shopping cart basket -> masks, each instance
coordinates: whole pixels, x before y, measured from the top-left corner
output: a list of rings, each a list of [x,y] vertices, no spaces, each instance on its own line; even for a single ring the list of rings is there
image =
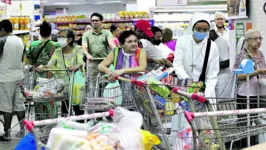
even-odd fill
[[[190,123],[193,130],[193,138],[196,144],[198,139],[199,143],[198,145],[194,144],[194,149],[205,149],[214,148],[219,149],[219,145],[215,144],[216,139],[223,139],[224,142],[233,140],[249,136],[260,134],[266,132],[266,126],[264,121],[266,110],[265,108],[258,108],[257,109],[253,109],[231,110],[224,111],[204,112],[185,112],[185,116],[188,122]],[[226,117],[228,118],[225,120],[219,120],[218,123],[219,126],[215,128],[216,127],[201,128],[197,125],[199,121],[206,121],[210,120],[210,116],[211,117],[219,118]],[[250,119],[254,124],[250,126],[247,126],[247,122],[248,118],[243,116],[248,116],[246,115],[251,115]],[[211,133],[218,131],[222,134],[220,137],[215,136]],[[201,132],[208,130],[210,134],[206,135]],[[232,149],[232,144],[231,147]]]
[[[156,100],[156,93],[151,89],[155,86],[164,86],[166,85],[149,85],[146,83],[141,81],[135,80],[131,80],[121,77],[117,77],[118,80],[121,80],[126,82],[130,82],[133,86],[134,97],[134,101],[136,102],[138,109],[142,114],[144,118],[144,129],[148,130],[155,134],[159,136],[163,142],[162,143],[159,148],[160,149],[164,149],[168,150],[172,149],[178,145],[173,139],[170,134],[172,132],[168,133],[167,128],[169,128],[171,132],[171,127],[169,127],[169,123],[170,125],[172,120],[172,115],[178,114],[182,113],[184,109],[180,107],[176,107],[174,103],[173,104],[173,99],[180,99],[182,95],[183,96],[187,97],[187,98],[196,100],[201,102],[205,102],[205,98],[199,95],[195,94],[191,94],[178,89],[178,87],[174,87],[172,91],[166,89],[162,89],[163,87],[159,90],[164,90],[164,92],[169,92],[168,96],[172,95],[172,97],[163,98],[167,101],[163,102],[159,100]],[[164,106],[163,107],[164,109],[161,108],[160,111],[156,108]],[[178,95],[173,95],[177,93]],[[172,93],[174,94],[169,94]]]

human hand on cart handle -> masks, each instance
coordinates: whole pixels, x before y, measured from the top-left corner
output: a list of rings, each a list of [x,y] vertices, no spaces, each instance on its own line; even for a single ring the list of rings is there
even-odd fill
[[[124,70],[122,69],[118,70],[115,70],[109,73],[108,77],[108,81],[109,80],[113,81],[116,80],[117,77],[123,74],[124,74]]]
[[[35,70],[40,72],[44,70],[45,68],[45,66],[43,65],[41,65],[36,68],[35,69]]]
[[[75,71],[79,70],[80,67],[82,67],[82,64],[81,64],[74,66],[70,66],[66,68],[69,69],[71,71]]]
[[[94,58],[89,54],[86,54],[86,58],[90,61]]]

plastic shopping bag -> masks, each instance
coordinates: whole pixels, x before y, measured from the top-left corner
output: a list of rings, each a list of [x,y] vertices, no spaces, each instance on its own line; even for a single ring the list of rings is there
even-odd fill
[[[119,82],[116,80],[117,81],[108,83],[104,90],[103,95],[103,96],[105,99],[106,100],[110,102],[112,102],[117,105],[121,105],[122,103],[122,92]],[[110,67],[111,70],[114,70],[114,66],[112,64]]]
[[[79,69],[78,71],[74,73],[74,83],[71,78],[70,82],[74,85],[71,85],[73,86],[72,97],[72,105],[79,105],[81,100],[81,87],[85,86],[85,78],[84,78],[82,73]],[[71,86],[69,87],[71,88]]]

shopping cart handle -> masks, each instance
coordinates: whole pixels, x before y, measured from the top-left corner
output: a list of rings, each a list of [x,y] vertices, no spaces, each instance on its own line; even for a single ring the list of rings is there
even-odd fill
[[[194,118],[194,113],[192,112],[185,111],[184,113],[185,117],[189,124],[190,122],[191,124],[191,122]]]
[[[146,84],[145,82],[138,80],[133,79],[132,81],[131,79],[131,83],[135,85],[142,86]]]
[[[176,88],[173,88],[172,92],[179,94],[188,98],[190,98],[197,101],[201,103],[205,103],[206,102],[206,98],[202,96],[197,94],[193,94],[183,91],[179,90],[178,87],[174,87]]]
[[[109,112],[109,116],[112,117],[113,117],[114,113],[114,111],[115,110],[111,109],[107,112]]]
[[[206,102],[206,98],[200,95],[196,94],[192,94],[191,97],[193,100],[196,100],[201,103],[205,103]]]
[[[32,121],[24,120],[24,124],[28,130],[29,131],[31,132],[34,128],[34,123]]]

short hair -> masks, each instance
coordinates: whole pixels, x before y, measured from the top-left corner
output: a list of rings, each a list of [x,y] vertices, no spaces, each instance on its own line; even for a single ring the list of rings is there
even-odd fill
[[[101,22],[102,20],[103,22],[103,15],[99,13],[95,12],[91,15],[90,19],[92,19],[93,16],[95,16],[99,18]]]
[[[119,42],[122,44],[124,44],[126,40],[126,38],[127,38],[132,35],[136,36],[137,37],[136,33],[134,31],[130,30],[126,31],[124,31],[120,34],[119,38]]]
[[[222,12],[216,11],[214,15],[214,19],[217,19],[219,15],[220,16],[222,16],[225,20],[225,14]]]
[[[3,29],[6,31],[4,32],[11,33],[13,32],[12,22],[11,24],[10,20],[6,19],[4,21],[3,19],[0,23],[0,27],[1,31]]]
[[[251,37],[252,33],[259,32],[260,34],[260,31],[256,29],[250,29],[246,32],[245,36],[245,40],[247,40]]]
[[[70,45],[73,46],[74,44],[75,38],[75,34],[72,29],[63,29],[61,30],[60,30],[58,34],[60,34],[62,32],[66,32],[67,39],[68,38],[72,38],[72,42],[71,40]]]
[[[112,33],[116,30],[117,30],[118,27],[117,26],[112,24],[110,27],[110,32]]]
[[[153,26],[152,25],[151,30],[155,36],[156,31],[157,32],[161,32],[162,34],[162,30],[159,28],[155,26]]]
[[[52,29],[51,24],[45,21],[40,25],[40,33],[41,37],[47,38],[47,37],[51,36]]]
[[[162,42],[165,43],[172,40],[173,36],[173,33],[171,29],[169,28],[165,28],[164,30],[163,28],[162,35]]]

